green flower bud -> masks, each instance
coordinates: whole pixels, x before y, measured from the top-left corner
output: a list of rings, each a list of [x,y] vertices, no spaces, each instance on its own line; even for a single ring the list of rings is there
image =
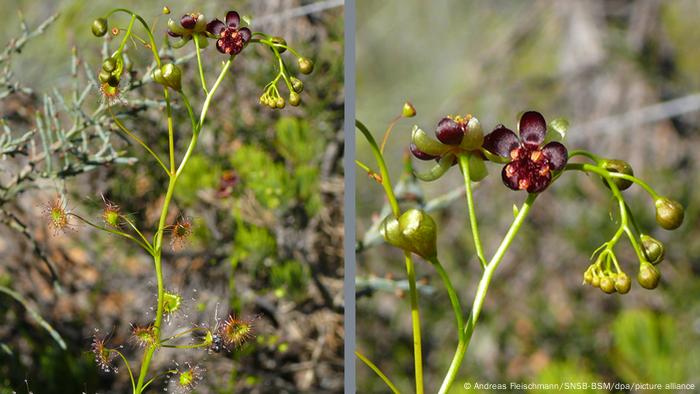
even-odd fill
[[[299,94],[295,92],[291,92],[289,98],[289,103],[291,106],[295,106],[295,107],[299,105],[301,100]]]
[[[634,175],[633,170],[631,166],[628,162],[622,160],[612,159],[607,159],[602,162],[601,166],[610,172],[620,173],[632,176]],[[617,186],[619,190],[625,190],[631,186],[633,182],[628,180],[617,178],[612,178],[613,183]],[[604,185],[609,188],[607,181],[603,180]]]
[[[629,292],[631,288],[631,281],[628,275],[624,273],[620,272],[616,277],[614,286],[616,291],[621,294],[625,294]]]
[[[682,224],[684,217],[684,207],[678,202],[664,197],[660,197],[655,201],[656,211],[656,221],[661,227],[667,230],[673,230],[677,228]]]
[[[165,85],[177,91],[181,91],[181,72],[179,68],[175,65],[171,63],[167,63],[161,67],[161,74]]]
[[[591,284],[593,279],[593,274],[589,266],[589,269],[586,270],[583,277],[584,277],[584,283]]]
[[[281,109],[285,107],[285,99],[282,97],[278,97],[275,102],[275,107],[279,109]]]
[[[102,37],[107,33],[108,29],[108,23],[107,19],[103,18],[96,18],[92,23],[91,29],[93,34],[97,37]]]
[[[478,119],[474,117],[472,117],[467,124],[466,132],[460,144],[460,147],[466,150],[475,150],[480,148],[483,144],[484,138],[483,130],[480,123]]]
[[[600,289],[604,292],[608,294],[615,292],[615,283],[613,279],[613,278],[606,276],[601,279],[600,280]]]
[[[640,267],[637,279],[641,286],[647,289],[653,289],[657,287],[660,280],[660,273],[658,269],[653,265],[644,261]]]
[[[117,67],[117,61],[113,58],[108,58],[103,62],[102,67],[103,70],[108,72],[111,73],[115,71]]]
[[[293,91],[297,93],[301,93],[303,90],[303,82],[297,78],[295,77],[291,77],[290,80],[292,87]]]
[[[281,37],[273,37],[269,40],[273,43],[280,54],[285,52],[287,49],[287,43],[285,39]]]
[[[302,57],[298,59],[298,64],[300,72],[307,75],[311,73],[313,70],[314,66],[314,62],[310,59]]]
[[[592,277],[591,285],[594,287],[600,287],[601,280],[599,276],[595,274],[593,274],[593,279]]]
[[[162,13],[167,15],[168,14],[172,13],[171,12],[170,8],[166,6],[164,6],[162,10]]]
[[[410,250],[410,245],[407,239],[403,235],[401,231],[398,219],[394,218],[393,215],[388,215],[380,225],[379,229],[380,233],[386,242],[391,245],[404,250]]]
[[[437,226],[434,220],[426,212],[416,209],[410,209],[402,214],[399,219],[399,226],[403,235],[410,244],[410,251],[428,260],[437,256],[437,249],[436,245],[437,239]]]
[[[665,254],[665,250],[663,244],[659,241],[652,237],[642,233],[641,238],[642,245],[644,249],[644,253],[651,263],[655,265],[663,261]]]
[[[159,84],[164,85],[166,84],[166,82],[162,75],[162,72],[160,68],[155,68],[152,73],[152,77],[155,82]]]
[[[407,118],[414,117],[416,114],[416,110],[414,106],[409,102],[408,101],[404,103],[402,110],[402,117]]]

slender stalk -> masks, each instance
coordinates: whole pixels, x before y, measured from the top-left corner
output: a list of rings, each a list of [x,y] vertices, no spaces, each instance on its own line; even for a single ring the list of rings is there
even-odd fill
[[[94,228],[123,237],[132,241],[136,243],[150,254],[153,255],[154,253],[152,247],[148,244],[141,241],[130,234],[117,230],[97,225],[89,221],[74,213],[69,213],[67,214],[76,218],[82,222]]]
[[[409,285],[409,294],[411,310],[414,354],[414,361],[416,392],[418,394],[423,394],[424,390],[422,357],[421,330],[420,317],[418,305],[418,294],[417,290],[415,269],[410,252],[405,252],[405,261],[407,273],[407,278]]]
[[[170,172],[164,163],[156,153],[142,140],[131,131],[116,117],[112,111],[111,107],[107,107],[112,119],[122,131],[142,146],[158,163],[164,170],[168,175]]]
[[[453,309],[455,315],[459,339],[461,341],[463,338],[464,323],[463,310],[458,297],[449,277],[448,273],[447,273],[436,256],[431,262],[442,279],[449,296]]]
[[[115,349],[110,349],[110,351],[113,351],[117,353],[122,359],[125,364],[126,367],[129,374],[130,379],[132,387],[132,391],[135,391],[136,388],[134,379],[133,374],[127,359],[126,358],[121,352]]]
[[[405,252],[405,260],[407,272],[407,279],[409,283],[409,294],[411,309],[414,355],[414,366],[416,389],[416,394],[423,394],[424,390],[423,379],[421,331],[419,308],[418,307],[418,296],[416,282],[415,269],[410,252]],[[400,214],[400,209],[392,187],[386,164],[380,149],[371,133],[361,121],[356,120],[356,126],[364,136],[368,142],[375,157],[380,170],[381,182],[392,210],[394,216],[398,218]]]
[[[154,237],[153,243],[154,247],[154,263],[157,281],[157,308],[154,326],[155,344],[146,349],[143,359],[136,389],[136,394],[141,394],[143,389],[149,366],[154,352],[159,346],[160,342],[161,328],[164,310],[163,300],[164,296],[164,288],[162,268],[162,241],[169,208],[175,189],[177,177],[171,177],[169,182],[167,191],[165,196],[157,231]]]
[[[195,37],[194,41],[196,50],[196,54],[200,79],[203,91],[207,94],[208,94],[207,84],[205,78],[205,76],[203,70],[203,65],[201,59],[201,50],[198,39]]]
[[[199,133],[202,127],[213,96],[223,80],[234,59],[230,58],[224,65],[219,75],[212,88],[207,95],[202,107],[200,118],[193,131],[193,135],[185,154],[175,174],[175,178],[179,176],[185,167],[195,148],[198,140]],[[190,107],[188,101],[186,106]],[[188,113],[190,110],[188,107]]]
[[[576,170],[586,172],[594,173],[603,177],[618,178],[636,183],[640,186],[655,200],[659,198],[659,195],[647,183],[636,177],[625,174],[615,172],[611,172],[597,166],[583,163],[570,163],[565,166],[564,171]]]
[[[483,269],[486,267],[486,261],[480,236],[478,226],[472,188],[471,185],[471,178],[469,166],[469,155],[460,154],[458,157],[460,167],[464,177],[466,200],[467,198],[468,215],[470,220],[471,234],[472,232],[476,252]]]
[[[521,227],[530,210],[531,207],[538,195],[531,193],[521,207],[518,214],[512,223],[509,229],[494,255],[486,266],[483,274],[478,286],[471,312],[464,328],[464,333],[463,338],[459,343],[447,373],[439,390],[439,394],[444,394],[448,392],[455,379],[464,357],[482,309],[484,300],[494,273]]]
[[[355,355],[363,362],[375,372],[387,385],[394,394],[399,394],[400,392],[388,377],[371,361],[366,357],[359,352],[355,350]]]

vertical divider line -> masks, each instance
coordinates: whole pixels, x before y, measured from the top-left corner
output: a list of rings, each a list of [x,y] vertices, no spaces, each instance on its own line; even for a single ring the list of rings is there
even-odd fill
[[[344,267],[344,331],[345,335],[344,348],[344,392],[350,394],[356,393],[356,360],[355,356],[356,344],[355,330],[356,326],[355,278],[356,274],[356,259],[355,252],[356,236],[355,215],[356,211],[355,198],[356,171],[354,163],[356,147],[355,142],[355,92],[355,24],[356,20],[355,7],[355,0],[345,0],[344,11],[344,88],[345,95],[344,112],[344,154],[343,158],[344,166]]]

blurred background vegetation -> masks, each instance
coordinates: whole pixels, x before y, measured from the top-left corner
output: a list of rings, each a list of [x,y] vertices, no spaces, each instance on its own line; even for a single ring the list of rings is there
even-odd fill
[[[343,371],[342,226],[343,12],[339,1],[274,0],[236,2],[235,7],[241,14],[253,16],[254,30],[285,37],[289,44],[316,62],[315,72],[306,78],[301,107],[272,111],[256,103],[265,83],[274,75],[273,56],[261,48],[250,46],[239,58],[214,99],[196,154],[180,180],[169,222],[182,215],[193,218],[194,232],[190,244],[182,250],[164,249],[166,288],[182,292],[186,300],[184,313],[170,321],[171,328],[198,323],[213,325],[229,312],[256,317],[256,341],[232,353],[209,355],[200,351],[158,352],[152,370],[173,368],[174,362],[199,362],[208,372],[197,393],[232,393],[341,392]],[[152,318],[156,287],[151,263],[145,255],[120,240],[84,227],[52,238],[41,215],[41,206],[65,189],[71,210],[99,221],[102,194],[139,222],[154,228],[167,181],[146,153],[123,138],[110,126],[111,142],[118,153],[138,160],[97,166],[91,172],[66,179],[57,174],[47,174],[41,162],[30,185],[12,200],[2,201],[2,209],[16,215],[28,229],[24,235],[7,225],[0,224],[0,285],[13,292],[0,292],[0,393],[24,392],[49,393],[124,393],[130,384],[124,367],[117,376],[98,373],[89,349],[92,336],[99,329],[114,344],[125,344],[124,353],[138,366],[137,349],[127,343],[131,324],[145,324]],[[0,0],[0,8],[9,12],[0,34],[0,44],[20,35],[20,19],[14,11],[21,11],[31,30],[57,12],[59,18],[18,53],[12,51],[11,66],[16,81],[34,92],[12,92],[0,102],[0,113],[16,127],[15,134],[36,129],[35,113],[44,95],[71,90],[71,54],[74,47],[81,62],[96,73],[102,60],[101,41],[90,34],[90,22],[113,7],[128,7],[157,24],[157,40],[163,39],[167,17],[161,15],[161,7],[169,6],[175,19],[188,11],[201,11],[208,17],[223,18],[233,5],[223,1],[202,2],[177,0],[160,3],[65,0],[52,2],[32,0]],[[131,103],[143,99],[160,100],[160,88],[148,83],[125,94],[126,105],[122,106],[127,124],[158,151],[167,151],[165,120],[157,103],[136,108]],[[176,143],[181,153],[189,138],[189,121],[182,106],[176,101]],[[5,156],[0,163],[0,181],[4,185],[26,162],[24,156]],[[205,71],[211,84],[223,58],[211,44],[204,52]],[[61,289],[56,289],[29,238],[34,240],[56,266]],[[192,93],[200,89],[194,60],[183,66],[185,90]],[[139,80],[150,58],[143,47],[130,50]],[[35,311],[66,343],[65,350],[34,318]],[[321,5],[318,11],[295,16],[284,12],[312,4]],[[98,90],[93,88],[85,103],[95,109],[101,100]],[[191,45],[165,54],[180,59],[194,49]],[[190,99],[198,109],[204,97],[200,94]],[[160,393],[167,385],[158,382],[151,391]],[[287,57],[291,69],[297,69],[294,57]],[[70,120],[70,111],[56,115]],[[124,27],[129,21],[123,18],[116,25]],[[80,85],[89,84],[81,73]]]
[[[522,382],[604,381],[700,384],[700,227],[696,224],[700,206],[700,34],[697,26],[700,4],[695,0],[591,1],[441,1],[391,0],[381,2],[357,1],[357,118],[366,123],[379,139],[390,119],[398,114],[405,99],[417,107],[418,117],[400,122],[389,141],[386,156],[394,182],[399,179],[414,122],[429,132],[445,114],[475,114],[488,132],[500,122],[514,129],[519,111],[536,109],[549,120],[562,116],[572,123],[566,144],[570,149],[583,148],[605,156],[629,160],[638,176],[686,206],[686,223],[671,233],[655,225],[653,204],[642,190],[632,187],[625,195],[642,227],[666,244],[667,258],[660,266],[663,282],[652,292],[634,283],[630,294],[610,296],[581,283],[591,252],[616,230],[609,213],[614,206],[600,180],[568,172],[538,199],[529,217],[496,274],[453,393],[463,392],[462,382]],[[413,391],[413,365],[409,302],[402,288],[405,271],[402,255],[388,246],[358,246],[357,348],[383,369],[404,393]],[[464,304],[470,305],[481,272],[471,244],[460,172],[454,168],[436,183],[412,183],[406,178],[403,186],[415,196],[430,200],[456,190],[459,196],[436,214],[441,258]],[[450,303],[436,272],[421,260],[416,268],[424,289],[420,300],[427,392],[433,392],[445,374],[457,342]],[[525,194],[512,192],[501,184],[500,166],[490,166],[491,175],[476,188],[477,211],[487,256],[492,254],[512,219],[511,206],[523,202]],[[380,186],[357,169],[357,238],[362,241],[385,201]],[[383,392],[387,389],[368,367],[357,363],[358,392]],[[624,270],[635,278],[638,263],[631,248],[625,245],[617,252]],[[365,141],[358,135],[358,160],[375,163]]]

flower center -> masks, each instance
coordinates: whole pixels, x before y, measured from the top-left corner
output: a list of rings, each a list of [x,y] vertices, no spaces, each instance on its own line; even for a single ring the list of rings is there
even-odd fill
[[[222,48],[225,53],[230,55],[239,53],[242,49],[244,44],[244,40],[242,36],[237,28],[227,27],[220,33],[220,37],[218,41],[219,48]]]
[[[509,180],[511,185],[520,190],[526,190],[531,193],[541,191],[548,185],[551,180],[551,171],[549,161],[540,148],[523,145],[514,149],[509,153],[512,160],[505,168],[505,175]]]

